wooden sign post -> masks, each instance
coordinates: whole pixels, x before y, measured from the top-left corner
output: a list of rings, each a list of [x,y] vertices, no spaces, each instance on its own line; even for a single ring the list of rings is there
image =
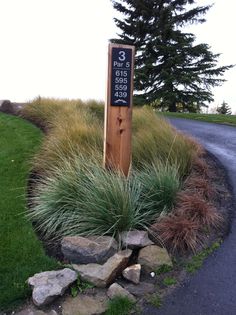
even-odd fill
[[[105,112],[104,146],[104,164],[106,168],[119,170],[127,177],[130,168],[131,158],[131,128],[132,118],[133,86],[134,64],[134,46],[114,44],[109,44],[108,59],[108,73],[107,94]]]

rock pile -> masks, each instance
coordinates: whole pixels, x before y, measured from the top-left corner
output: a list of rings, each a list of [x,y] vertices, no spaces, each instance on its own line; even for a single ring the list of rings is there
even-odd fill
[[[61,245],[62,252],[66,260],[73,264],[71,266],[72,270],[67,268],[58,271],[44,272],[28,279],[28,283],[33,289],[33,301],[36,306],[43,306],[52,302],[56,297],[62,295],[69,286],[76,281],[78,276],[82,280],[92,283],[96,288],[100,288],[96,294],[92,296],[80,294],[74,299],[70,298],[65,301],[62,306],[62,314],[66,314],[74,315],[74,310],[78,310],[77,305],[81,305],[79,314],[100,314],[105,311],[108,299],[117,296],[125,296],[134,301],[139,298],[148,293],[153,293],[155,289],[153,284],[139,281],[141,273],[149,273],[154,271],[164,264],[172,267],[172,261],[166,250],[154,244],[148,237],[147,231],[130,231],[121,233],[119,241],[121,248],[118,252],[118,244],[114,238],[106,236],[81,237],[77,236],[63,238]],[[89,304],[90,312],[87,307],[84,311],[82,305]],[[119,280],[123,276],[123,280],[122,284]]]

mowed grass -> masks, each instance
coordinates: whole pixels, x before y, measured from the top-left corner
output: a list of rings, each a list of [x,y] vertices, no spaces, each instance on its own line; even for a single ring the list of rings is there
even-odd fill
[[[213,114],[209,114],[189,113],[176,113],[165,112],[160,114],[168,117],[172,117],[190,119],[197,120],[214,123],[224,124],[229,125],[236,126],[236,115],[231,115]]]
[[[7,310],[13,308],[29,295],[30,291],[26,283],[27,278],[37,272],[54,268],[57,266],[56,262],[50,258],[46,256],[41,245],[34,232],[31,223],[25,218],[26,206],[26,193],[27,179],[30,169],[30,160],[33,155],[39,148],[42,136],[41,132],[37,128],[30,124],[19,118],[0,113],[0,310]]]

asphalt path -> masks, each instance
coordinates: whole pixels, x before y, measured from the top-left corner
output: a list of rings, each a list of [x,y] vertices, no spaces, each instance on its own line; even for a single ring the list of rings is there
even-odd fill
[[[231,231],[219,249],[207,258],[202,268],[195,274],[188,278],[165,299],[162,307],[158,309],[151,306],[144,310],[143,315],[232,315],[236,315],[236,219],[232,220]],[[182,119],[175,119],[171,118],[170,121],[175,127],[185,133],[194,137],[210,152],[218,158],[225,168],[227,172],[232,185],[234,196],[236,196],[236,127]]]

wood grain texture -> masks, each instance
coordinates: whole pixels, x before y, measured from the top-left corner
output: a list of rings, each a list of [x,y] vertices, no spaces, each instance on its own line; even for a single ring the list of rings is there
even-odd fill
[[[134,46],[120,45],[113,44],[109,44],[108,57],[108,72],[107,95],[105,109],[105,117],[104,140],[104,165],[106,168],[119,170],[126,176],[128,175],[130,167],[131,161],[131,147],[132,127],[131,129],[132,122],[133,88],[134,58]],[[111,106],[111,71],[112,67],[111,62],[111,52],[113,47],[126,48],[132,49],[132,55],[131,80],[131,91],[130,102],[129,106]]]

